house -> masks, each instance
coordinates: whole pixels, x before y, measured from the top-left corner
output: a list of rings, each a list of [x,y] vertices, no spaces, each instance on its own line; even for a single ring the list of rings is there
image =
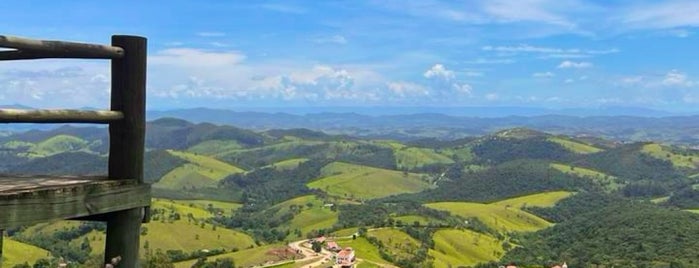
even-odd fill
[[[326,248],[331,251],[335,252],[339,252],[342,248],[334,241],[328,241],[326,244]]]
[[[336,256],[336,264],[340,266],[342,268],[352,268],[354,264],[355,260],[355,255],[354,251],[351,247],[347,247],[339,252]]]
[[[318,237],[312,240],[311,242],[314,243],[316,242],[322,244],[326,241],[326,237],[322,236]]]

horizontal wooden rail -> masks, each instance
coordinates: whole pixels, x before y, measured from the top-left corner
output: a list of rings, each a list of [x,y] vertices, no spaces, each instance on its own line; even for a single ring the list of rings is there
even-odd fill
[[[75,110],[30,110],[8,109],[0,109],[0,123],[100,123],[104,124],[123,119],[123,113],[118,111],[97,111]]]
[[[124,50],[120,47],[95,44],[80,43],[48,40],[39,40],[10,36],[0,35],[0,47],[14,49],[10,50],[0,51],[0,60],[14,60],[29,59],[52,58],[73,58],[96,59],[109,59],[122,58],[124,54]]]

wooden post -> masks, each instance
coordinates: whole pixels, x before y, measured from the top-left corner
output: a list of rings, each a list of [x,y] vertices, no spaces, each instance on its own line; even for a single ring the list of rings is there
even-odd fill
[[[110,179],[133,179],[143,182],[143,165],[145,134],[145,99],[147,43],[145,38],[133,36],[112,36],[112,46],[124,48],[124,57],[112,60],[111,66],[112,70],[111,107],[112,111],[122,111],[124,119],[110,123],[109,129],[110,135],[110,147],[108,171]],[[143,208],[136,208],[107,214],[107,232],[105,250],[105,263],[110,263],[113,258],[122,257],[118,267],[138,267],[140,226],[143,219]]]

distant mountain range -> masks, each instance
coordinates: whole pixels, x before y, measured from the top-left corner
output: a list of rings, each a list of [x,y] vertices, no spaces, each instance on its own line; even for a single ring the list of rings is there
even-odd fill
[[[255,130],[304,128],[334,134],[341,134],[371,138],[386,138],[402,140],[412,140],[424,138],[433,138],[447,140],[479,135],[514,127],[525,127],[557,134],[563,134],[575,136],[596,136],[619,141],[645,141],[652,140],[670,143],[696,146],[699,142],[699,115],[682,115],[648,109],[615,107],[595,109],[578,109],[556,110],[536,108],[506,107],[449,107],[439,108],[391,107],[387,108],[375,107],[360,108],[356,107],[332,108],[313,108],[252,108],[248,111],[201,108],[160,111],[148,111],[148,121],[163,118],[179,118],[195,123],[208,123],[233,126]],[[49,130],[56,126],[29,124],[0,125],[0,130],[16,132],[34,129]],[[30,108],[22,105],[5,106],[5,108]],[[323,110],[333,112],[317,112]]]

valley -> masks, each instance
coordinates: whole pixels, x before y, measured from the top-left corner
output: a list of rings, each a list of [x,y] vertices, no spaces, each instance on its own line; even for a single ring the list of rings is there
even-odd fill
[[[150,221],[141,230],[142,263],[157,267],[326,267],[334,263],[335,253],[328,251],[332,240],[339,248],[352,247],[358,267],[494,267],[513,262],[524,268],[566,262],[577,267],[599,264],[605,267],[624,264],[661,266],[678,263],[691,267],[698,249],[699,211],[699,151],[686,146],[651,142],[618,142],[586,136],[567,136],[523,128],[510,128],[475,137],[443,140],[433,139],[372,138],[332,134],[306,129],[276,129],[260,131],[166,118],[148,122],[145,178],[152,184],[154,196]],[[67,126],[53,130],[20,132],[0,137],[0,167],[4,173],[103,174],[106,170],[105,129]],[[9,267],[64,261],[80,267],[90,267],[101,260],[105,225],[93,222],[63,221],[7,230],[2,263]],[[326,238],[319,253],[314,252],[309,239]],[[628,252],[627,247],[642,247],[645,257]],[[671,252],[661,242],[673,244]]]

